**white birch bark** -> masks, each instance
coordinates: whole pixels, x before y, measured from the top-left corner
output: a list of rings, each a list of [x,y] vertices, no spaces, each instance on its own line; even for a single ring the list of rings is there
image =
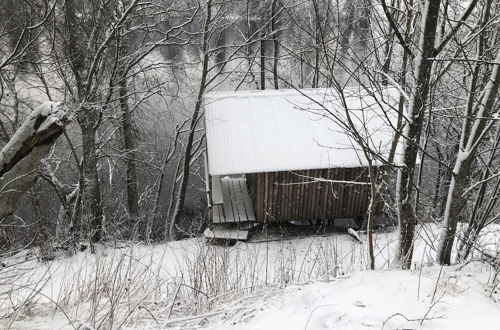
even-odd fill
[[[495,64],[488,82],[486,86],[474,106],[473,112],[475,115],[470,131],[464,130],[461,137],[463,149],[459,150],[455,164],[453,169],[453,173],[448,193],[445,211],[438,246],[437,261],[441,264],[450,264],[451,260],[451,253],[457,227],[458,219],[463,201],[462,197],[472,161],[474,160],[478,146],[488,131],[495,125],[496,119],[496,114],[492,114],[492,110],[497,100],[500,87],[500,64]],[[500,63],[500,50],[497,54],[494,63]]]

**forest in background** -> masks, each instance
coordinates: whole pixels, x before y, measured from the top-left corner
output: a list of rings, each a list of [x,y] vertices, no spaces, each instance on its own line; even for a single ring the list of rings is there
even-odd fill
[[[399,261],[404,269],[411,266],[415,227],[419,221],[441,223],[441,235],[433,244],[438,249],[437,262],[450,264],[452,244],[457,244],[459,261],[469,258],[484,227],[498,221],[500,176],[499,159],[500,4],[493,0],[406,0],[307,1],[265,0],[178,1],[172,0],[9,0],[1,2],[0,45],[0,147],[4,147],[33,109],[44,101],[63,101],[72,121],[36,174],[40,178],[18,204],[16,212],[0,220],[0,245],[4,252],[38,245],[49,258],[56,246],[67,246],[83,240],[136,240],[154,242],[195,235],[206,221],[203,166],[204,139],[202,98],[209,91],[330,87],[340,92],[346,87],[360,85],[374,91],[392,85],[401,91],[394,137],[403,141],[403,157],[400,163],[389,157],[387,173],[376,178],[372,187],[373,202],[384,203],[385,213],[399,221]],[[372,159],[379,157],[366,141],[359,141]],[[348,133],[360,138],[354,129]],[[0,181],[0,194],[6,183]]]

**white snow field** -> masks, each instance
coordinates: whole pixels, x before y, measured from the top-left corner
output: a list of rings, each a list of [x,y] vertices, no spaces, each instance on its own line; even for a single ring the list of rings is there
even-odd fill
[[[229,329],[313,330],[318,329],[500,329],[500,300],[498,281],[492,266],[478,260],[464,265],[441,267],[433,264],[434,251],[427,243],[437,231],[437,226],[419,226],[420,237],[416,244],[414,269],[407,271],[398,270],[390,263],[394,256],[397,232],[376,234],[377,271],[367,271],[366,247],[345,234],[244,243],[229,247],[207,245],[201,238],[157,245],[123,243],[99,247],[96,254],[85,251],[70,257],[62,255],[53,261],[41,262],[36,259],[36,251],[23,251],[4,260],[0,273],[0,328],[5,329]],[[484,242],[492,252],[500,250],[500,227],[490,226]]]

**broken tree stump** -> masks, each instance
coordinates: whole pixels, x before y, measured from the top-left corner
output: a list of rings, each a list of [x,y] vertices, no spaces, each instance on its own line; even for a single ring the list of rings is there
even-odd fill
[[[24,123],[15,133],[0,152],[0,220],[13,213],[20,198],[26,192],[33,186],[38,175],[37,170],[40,161],[47,156],[57,139],[63,132],[66,126],[70,121],[67,113],[63,110],[61,102],[46,102],[35,109]]]

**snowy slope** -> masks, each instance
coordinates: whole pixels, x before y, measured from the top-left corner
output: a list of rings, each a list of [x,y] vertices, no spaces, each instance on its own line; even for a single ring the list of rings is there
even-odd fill
[[[329,283],[317,283],[301,286],[289,287],[284,293],[263,301],[263,310],[256,313],[254,317],[245,322],[232,318],[210,328],[214,330],[244,330],[267,329],[279,330],[346,329],[472,329],[497,330],[500,324],[500,307],[484,295],[483,288],[475,278],[459,272],[444,273],[438,282],[439,267],[432,267],[424,270],[422,274],[418,272],[386,271],[364,271],[346,279],[342,279]]]
[[[414,271],[396,271],[390,262],[394,256],[397,232],[375,234],[376,271],[368,271],[365,246],[346,234],[335,234],[277,241],[241,243],[228,247],[206,245],[201,238],[150,246],[141,244],[122,243],[116,246],[101,247],[95,255],[85,252],[44,263],[39,262],[25,252],[4,260],[6,267],[0,268],[0,328],[23,329],[159,329],[232,329],[236,330],[265,329],[419,329],[497,329],[500,322],[500,295],[492,289],[493,269],[483,262],[474,262],[462,268],[457,266],[441,268],[432,264],[435,252],[425,242],[437,232],[437,226],[419,227],[420,238],[417,242],[414,257]],[[500,231],[490,230],[483,243],[490,249],[498,250]]]

